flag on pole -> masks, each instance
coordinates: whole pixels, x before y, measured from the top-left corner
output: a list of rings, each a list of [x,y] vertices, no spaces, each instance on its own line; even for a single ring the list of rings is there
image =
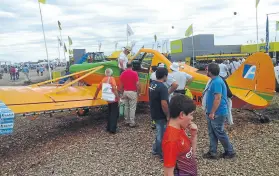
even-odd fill
[[[257,8],[260,1],[261,0],[256,0],[256,8]]]
[[[72,39],[68,36],[69,45],[72,45]]]
[[[58,26],[60,30],[62,30],[60,21],[58,21]]]
[[[40,3],[45,4],[46,4],[46,0],[38,0]]]
[[[127,24],[127,35],[129,36],[134,35],[134,33],[131,27]]]
[[[191,24],[188,28],[185,33],[185,36],[188,37],[193,34],[193,24]]]
[[[131,44],[131,49],[133,49],[136,43],[136,41],[132,41]]]
[[[57,37],[58,41],[60,45],[61,48],[63,46],[62,42],[58,36]]]
[[[64,52],[67,52],[67,48],[64,42]]]
[[[99,52],[101,49],[102,43],[100,41],[99,44]]]
[[[154,38],[155,42],[157,42],[157,37],[155,33]]]
[[[276,21],[276,31],[279,31],[279,21]]]
[[[157,43],[157,48],[160,48],[161,47],[159,43]]]
[[[116,40],[115,45],[115,52],[117,49],[118,42]]]
[[[268,17],[267,15],[266,26],[266,53],[268,53],[269,49],[269,22]]]

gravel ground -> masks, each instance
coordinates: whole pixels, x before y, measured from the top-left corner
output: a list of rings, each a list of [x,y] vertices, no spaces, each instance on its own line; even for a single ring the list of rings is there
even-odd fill
[[[122,119],[119,123],[119,133],[112,135],[105,132],[105,117],[107,109],[105,108],[95,110],[89,116],[83,117],[76,117],[74,113],[65,113],[57,114],[53,117],[45,116],[41,116],[35,120],[30,120],[23,117],[16,118],[15,125],[15,129],[13,135],[5,136],[0,136],[0,175],[97,175],[144,175],[148,176],[163,175],[162,164],[159,160],[150,153],[154,137],[154,132],[151,128],[149,116],[149,111],[147,105],[140,105],[137,114],[137,120],[139,123],[139,127],[131,129],[122,125]],[[200,157],[208,148],[208,139],[205,120],[201,109],[198,107],[195,117],[195,121],[198,125],[199,129],[198,142],[198,167],[199,175],[279,175],[279,131],[279,124],[277,120],[264,124],[260,124],[254,113],[247,111],[233,111],[235,125],[229,129],[229,134],[232,142],[237,152],[238,157],[232,160],[228,160],[220,159],[216,161],[206,160]],[[221,153],[222,146],[219,147]]]

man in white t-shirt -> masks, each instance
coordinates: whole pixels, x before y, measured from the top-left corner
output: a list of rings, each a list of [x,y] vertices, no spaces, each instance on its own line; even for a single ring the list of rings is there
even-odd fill
[[[170,66],[170,68],[172,71],[172,73],[168,74],[174,78],[178,84],[178,88],[173,92],[178,93],[185,95],[185,86],[191,83],[193,78],[192,76],[184,72],[179,71],[179,63],[175,62]]]
[[[175,80],[171,74],[168,74],[167,81],[164,83],[166,87],[167,87],[169,91],[168,93],[171,94],[177,89],[178,85],[177,81]],[[152,73],[150,77],[151,80],[154,81],[152,80],[157,80],[156,75],[156,71]],[[163,63],[159,63],[157,69],[160,68],[166,68],[166,65]]]
[[[233,72],[235,71],[239,68],[240,64],[236,59],[233,59],[233,60],[230,65],[231,65],[231,73],[235,73]]]
[[[219,76],[223,77],[225,80],[228,76],[228,74],[229,70],[226,64],[225,65],[226,61],[222,62],[224,63],[219,64],[220,71]]]
[[[124,48],[124,49],[120,54],[118,58],[118,65],[120,72],[120,76],[122,72],[125,71],[126,67],[127,69],[127,65],[128,61],[129,61],[127,56],[128,56],[131,51],[131,47],[128,46]]]

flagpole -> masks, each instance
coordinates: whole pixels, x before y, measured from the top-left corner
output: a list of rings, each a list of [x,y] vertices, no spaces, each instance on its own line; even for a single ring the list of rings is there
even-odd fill
[[[68,52],[69,54],[69,60],[70,62],[71,50],[70,39],[68,35],[69,48]]]
[[[45,45],[47,58],[48,63],[48,67],[50,79],[51,81],[52,79],[51,73],[49,60],[48,53],[47,45],[46,40],[44,28],[42,14],[40,4],[40,3],[38,0],[40,12],[41,18],[42,27],[44,38]],[[51,82],[52,84],[52,81]]]
[[[257,6],[256,8],[256,24],[257,38],[257,53],[259,51],[258,42],[258,19]]]
[[[63,41],[62,34],[60,29],[59,27],[60,35],[62,43],[64,43],[65,46],[65,43]],[[64,60],[66,63],[66,61],[65,48],[64,51]]]
[[[60,57],[60,42],[58,38],[58,48],[59,58],[59,62],[61,62]]]
[[[127,34],[127,45],[125,46],[128,46],[128,31]]]
[[[193,26],[192,29],[192,41],[193,55],[193,68],[195,66],[194,61],[195,61],[194,56],[194,42],[193,37],[194,39],[193,30]]]

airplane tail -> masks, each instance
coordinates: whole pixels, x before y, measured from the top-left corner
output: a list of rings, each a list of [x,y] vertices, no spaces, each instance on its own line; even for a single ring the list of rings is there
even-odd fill
[[[271,102],[273,97],[275,93],[275,78],[274,67],[271,59],[266,53],[258,52],[248,57],[244,63],[230,76],[228,77],[227,82],[232,89],[234,95],[243,100],[249,101],[249,95],[255,97],[256,95],[257,99],[256,100],[260,106],[261,103],[264,107],[264,99],[267,104]]]

